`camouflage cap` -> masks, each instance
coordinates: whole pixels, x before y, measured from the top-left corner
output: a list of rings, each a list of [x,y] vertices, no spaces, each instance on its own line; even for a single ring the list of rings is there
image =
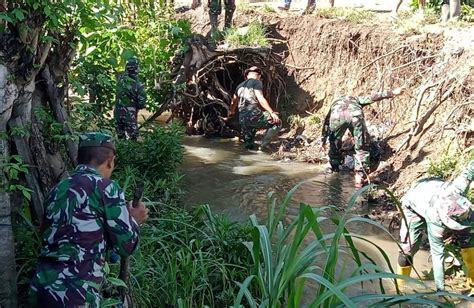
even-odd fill
[[[99,132],[87,132],[89,133],[84,133],[80,135],[79,142],[79,148],[92,147],[106,147],[114,150],[115,152],[115,146],[113,140],[111,136],[105,133]]]
[[[435,205],[437,209],[438,215],[443,224],[452,230],[462,230],[467,228],[471,226],[472,222],[473,206],[471,202],[466,198],[459,194],[455,193],[445,196],[440,196],[437,200]]]

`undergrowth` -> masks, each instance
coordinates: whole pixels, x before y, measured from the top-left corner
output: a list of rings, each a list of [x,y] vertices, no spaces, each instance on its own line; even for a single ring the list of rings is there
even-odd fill
[[[362,9],[340,8],[319,8],[316,12],[317,16],[325,18],[336,18],[346,20],[351,22],[360,23],[373,23],[375,16],[374,12]]]
[[[234,47],[246,46],[253,47],[266,47],[269,45],[268,41],[266,37],[267,31],[264,25],[256,21],[251,21],[246,28],[231,28],[225,33],[224,40]]]

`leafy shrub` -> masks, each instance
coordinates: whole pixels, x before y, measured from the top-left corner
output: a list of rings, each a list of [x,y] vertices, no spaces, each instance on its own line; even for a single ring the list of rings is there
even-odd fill
[[[122,186],[128,196],[133,195],[133,190],[139,181],[144,181],[145,185],[145,189],[144,194],[149,200],[166,202],[175,202],[182,192],[180,186],[180,177],[177,172],[177,168],[181,164],[183,156],[183,149],[181,142],[183,135],[183,128],[177,124],[173,124],[169,126],[153,126],[148,130],[142,132],[138,141],[126,140],[118,140],[116,145],[117,149],[116,169],[113,176]]]
[[[328,18],[338,18],[346,20],[357,23],[365,23],[370,22],[374,21],[375,13],[371,11],[360,9],[338,8],[321,8],[316,11],[316,13],[319,17]]]
[[[261,47],[266,47],[269,45],[266,37],[267,31],[264,25],[256,21],[251,21],[246,29],[242,28],[238,29],[232,28],[228,30],[225,34],[225,41],[236,47],[240,46]]]

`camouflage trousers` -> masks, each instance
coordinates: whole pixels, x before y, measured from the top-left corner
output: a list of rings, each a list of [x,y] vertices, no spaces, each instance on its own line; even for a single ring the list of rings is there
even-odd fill
[[[117,135],[119,139],[126,139],[127,137],[132,140],[137,140],[139,133],[137,122],[137,113],[136,108],[132,107],[127,107],[116,105],[114,112],[115,123]]]
[[[208,0],[209,13],[212,15],[216,15],[214,16],[220,15],[222,8],[221,0]],[[224,0],[224,2],[225,10],[226,14],[232,15],[235,10],[236,6],[235,4],[235,0]]]
[[[58,263],[44,261],[40,263],[35,274],[30,283],[29,300],[31,307],[100,307],[101,296],[100,293],[100,284],[96,282],[86,280],[78,278],[79,274],[71,266],[64,273],[64,266]]]
[[[335,117],[331,116],[329,128],[330,133],[329,136],[329,158],[331,166],[333,170],[339,170],[339,166],[343,163],[342,139],[347,129],[349,129],[354,138],[354,147],[355,153],[354,157],[355,161],[355,165],[354,170],[359,171],[366,170],[364,171],[369,171],[370,167],[370,154],[369,150],[370,146],[370,137],[368,133],[363,115],[352,116],[349,111],[344,114],[339,114]]]
[[[244,141],[245,148],[252,149],[254,146],[257,129],[261,129],[266,128],[268,134],[269,130],[278,131],[281,126],[270,122],[271,118],[270,114],[267,112],[263,112],[259,110],[252,110],[254,111],[241,112],[239,116],[239,121],[241,128],[242,133],[242,137]]]

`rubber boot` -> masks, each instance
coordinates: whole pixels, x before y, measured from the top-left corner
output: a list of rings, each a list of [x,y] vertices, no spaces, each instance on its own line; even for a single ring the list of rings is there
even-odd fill
[[[272,127],[268,129],[267,129],[266,133],[263,139],[260,147],[262,151],[269,150],[271,149],[269,147],[271,142],[275,137],[278,133],[280,129],[279,127]]]
[[[226,11],[225,16],[224,31],[225,31],[231,28],[232,24],[232,20],[234,12]]]
[[[450,19],[455,20],[456,20],[459,18],[460,14],[460,0],[450,0],[449,3]]]
[[[216,15],[209,13],[210,23],[211,27],[210,34],[211,39],[215,41],[218,41],[219,37],[218,22],[218,15]]]
[[[449,18],[450,14],[450,8],[449,4],[443,4],[441,8],[441,22],[444,24],[446,24]]]
[[[470,289],[470,294],[474,294],[474,247],[470,247],[472,248],[465,248],[461,249],[461,255],[468,272],[467,275],[467,282],[468,286]]]
[[[401,275],[410,276],[412,267],[410,266],[401,266],[399,265],[397,269],[397,274]],[[401,286],[404,285],[405,281],[406,280],[401,279],[397,279],[397,284]]]

